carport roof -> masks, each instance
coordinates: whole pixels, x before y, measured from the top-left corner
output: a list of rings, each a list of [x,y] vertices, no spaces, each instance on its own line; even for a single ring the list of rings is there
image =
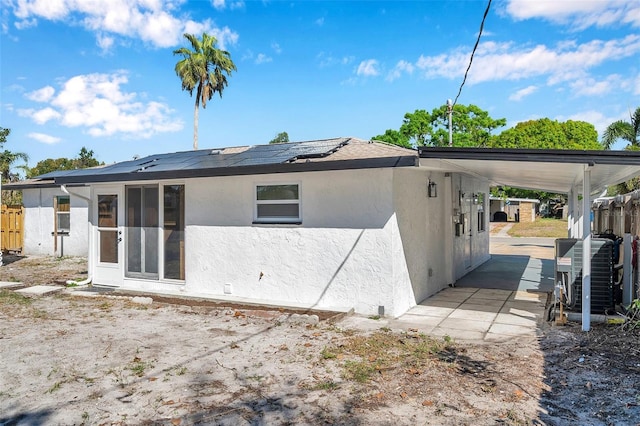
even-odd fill
[[[633,177],[640,175],[640,152],[628,151],[588,151],[566,150],[527,149],[463,148],[441,147],[420,147],[419,152],[421,167],[444,172],[461,172],[487,179],[492,186],[508,186],[559,193],[568,193],[571,188],[578,186],[581,193],[585,167],[590,171],[590,185],[593,194],[600,193],[608,186],[626,181]]]

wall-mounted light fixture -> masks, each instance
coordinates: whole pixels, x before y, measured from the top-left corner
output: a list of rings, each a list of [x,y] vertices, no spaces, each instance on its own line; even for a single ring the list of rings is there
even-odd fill
[[[476,193],[474,193],[473,196],[473,203],[474,205],[478,205],[479,203],[479,195]]]
[[[427,188],[428,190],[428,196],[429,198],[433,198],[437,197],[437,184],[433,181],[430,179],[429,179]]]

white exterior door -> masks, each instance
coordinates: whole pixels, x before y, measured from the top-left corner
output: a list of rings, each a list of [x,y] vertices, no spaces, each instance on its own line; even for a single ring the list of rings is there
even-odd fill
[[[118,286],[122,285],[124,256],[123,243],[123,208],[122,192],[119,187],[99,187],[94,194],[94,216],[93,220],[96,235],[94,240],[96,245],[95,256],[95,264],[93,281],[97,284]]]

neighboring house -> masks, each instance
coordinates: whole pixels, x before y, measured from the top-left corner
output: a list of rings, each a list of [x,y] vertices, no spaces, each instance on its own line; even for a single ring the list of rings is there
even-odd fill
[[[89,231],[88,222],[88,203],[90,192],[89,187],[71,187],[65,192],[49,178],[42,179],[38,178],[3,185],[3,189],[22,190],[24,213],[24,227],[23,231],[24,243],[21,254],[28,255],[84,256],[88,254]]]
[[[503,221],[498,219],[505,217],[507,221],[526,222],[534,222],[537,214],[537,207],[540,203],[540,201],[535,199],[511,198],[505,199],[491,196],[490,199],[490,213],[491,221]],[[505,214],[496,216],[496,212],[502,212]]]
[[[358,313],[396,316],[450,284],[490,258],[487,208],[490,181],[460,173],[438,172],[421,167],[417,151],[348,137],[317,141],[191,151],[157,155],[93,169],[58,172],[40,177],[40,182],[67,186],[68,192],[81,191],[90,198],[88,252],[89,270],[93,283],[140,291],[322,309],[353,309]],[[40,202],[62,194],[51,188],[38,190]],[[51,222],[39,226],[41,238],[51,243]],[[32,194],[27,211],[42,208]],[[40,216],[53,219],[52,207]],[[46,221],[33,213],[26,219]],[[77,228],[72,220],[70,236]],[[71,195],[71,214],[76,209]],[[72,190],[70,185],[87,185]]]

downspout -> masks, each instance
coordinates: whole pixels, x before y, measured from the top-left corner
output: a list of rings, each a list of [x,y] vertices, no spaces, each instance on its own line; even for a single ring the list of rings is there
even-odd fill
[[[91,286],[92,277],[89,273],[87,279],[79,281],[70,280],[66,281],[66,285],[75,285],[79,287]],[[91,203],[91,199],[82,195],[68,191],[65,185],[61,185],[60,190],[67,194],[72,195],[78,197],[87,201],[87,210],[89,214],[89,210]],[[90,227],[90,220],[87,221],[88,225],[86,226]],[[91,251],[91,243],[89,246],[89,254]],[[92,233],[88,232],[88,236]]]
[[[54,214],[53,219],[54,229],[53,233],[54,241],[54,255],[57,255],[58,249],[58,228],[57,224],[58,204],[58,197],[54,195],[53,202],[53,212]]]
[[[91,199],[82,195],[68,191],[68,190],[65,185],[61,185],[60,189],[66,194],[75,196],[85,200],[89,203],[91,202]]]

